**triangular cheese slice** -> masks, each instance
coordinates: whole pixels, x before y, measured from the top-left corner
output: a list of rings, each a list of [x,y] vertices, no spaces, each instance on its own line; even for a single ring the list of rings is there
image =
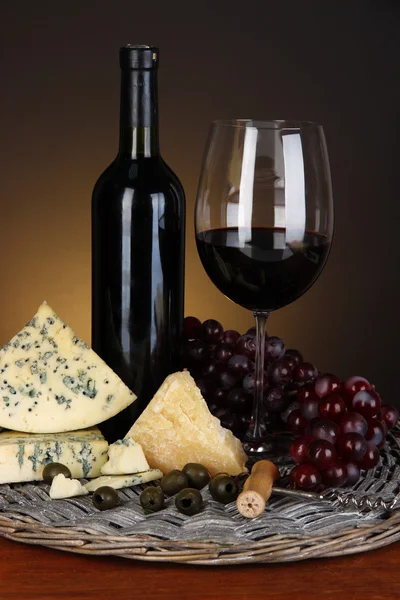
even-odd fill
[[[126,436],[141,444],[150,467],[160,469],[164,474],[175,468],[181,469],[189,462],[201,463],[207,468],[212,476],[219,472],[226,472],[233,476],[248,470],[245,466],[247,458],[240,441],[228,430],[222,427],[219,420],[211,414],[204,399],[189,372],[185,371],[168,376],[147,407],[134,424]]]
[[[134,394],[92,349],[71,330],[54,312],[47,303],[43,303],[31,321],[0,350],[0,427],[24,432],[43,433],[55,433],[86,428],[102,422],[113,416],[132,403],[137,398]]]

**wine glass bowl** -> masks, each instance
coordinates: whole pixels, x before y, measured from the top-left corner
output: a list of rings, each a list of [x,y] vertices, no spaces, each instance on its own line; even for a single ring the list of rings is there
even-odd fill
[[[248,453],[265,453],[270,446],[262,411],[263,373],[266,320],[270,312],[293,302],[310,288],[321,273],[329,254],[333,233],[333,204],[328,156],[322,126],[311,122],[297,121],[256,121],[248,119],[226,121],[216,121],[211,124],[205,151],[198,189],[195,212],[195,228],[197,249],[204,268],[212,281],[223,294],[234,302],[252,311],[256,318],[257,341],[254,408],[245,446]]]

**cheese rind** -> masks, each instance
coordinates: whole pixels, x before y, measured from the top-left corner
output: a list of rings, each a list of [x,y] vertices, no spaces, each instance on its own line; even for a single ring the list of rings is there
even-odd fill
[[[94,492],[100,487],[105,486],[109,486],[115,489],[120,489],[133,486],[138,485],[162,478],[164,473],[157,469],[153,469],[140,473],[129,475],[103,476],[96,478],[85,484],[85,487],[88,492]]]
[[[67,478],[61,473],[54,477],[50,489],[49,494],[51,499],[62,499],[80,496],[89,494],[84,486],[76,479]]]
[[[189,372],[185,371],[168,376],[149,404],[136,421],[126,436],[141,444],[145,451],[149,465],[166,473],[175,468],[182,469],[189,461],[203,464],[212,476],[219,472],[226,472],[233,476],[246,471],[247,458],[240,441],[228,430],[222,427],[219,420],[211,414],[204,399]]]
[[[138,473],[151,469],[146,459],[141,445],[130,439],[125,439],[123,440],[118,440],[109,446],[108,452],[109,460],[102,467],[100,472],[104,475],[118,475]]]
[[[100,475],[102,466],[107,462],[108,443],[97,427],[84,430],[65,433],[45,434],[29,434],[21,432],[7,431],[0,433],[0,484],[17,482],[38,481],[43,479],[43,470],[46,465],[53,462],[62,463],[70,469],[72,478],[93,478]]]
[[[0,427],[18,431],[40,433],[72,431],[89,427],[107,420],[132,403],[137,398],[102,359],[61,320],[47,304],[43,303],[31,321],[0,350]]]

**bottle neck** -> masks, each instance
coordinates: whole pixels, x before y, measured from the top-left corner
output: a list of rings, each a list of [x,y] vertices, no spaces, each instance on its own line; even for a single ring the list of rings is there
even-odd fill
[[[121,74],[120,134],[119,155],[133,159],[140,158],[148,158],[159,155],[158,124],[157,69],[140,70],[132,69],[122,69]]]

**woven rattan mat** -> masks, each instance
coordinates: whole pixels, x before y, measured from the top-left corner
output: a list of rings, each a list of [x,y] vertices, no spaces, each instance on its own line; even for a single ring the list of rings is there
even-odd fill
[[[111,555],[140,560],[210,565],[267,562],[284,562],[357,553],[387,545],[400,539],[400,494],[400,444],[397,437],[390,435],[377,468],[366,473],[352,489],[340,490],[339,499],[331,489],[325,492],[326,500],[317,503],[272,495],[264,515],[250,521],[239,514],[234,503],[222,505],[212,500],[206,487],[202,492],[205,503],[204,511],[189,518],[176,510],[173,498],[169,499],[165,510],[145,516],[139,502],[139,495],[145,485],[119,490],[119,505],[113,509],[101,512],[94,507],[90,497],[61,500],[50,500],[46,483],[0,485],[0,534],[12,540],[88,555]],[[283,466],[281,471],[283,478],[287,469]]]

